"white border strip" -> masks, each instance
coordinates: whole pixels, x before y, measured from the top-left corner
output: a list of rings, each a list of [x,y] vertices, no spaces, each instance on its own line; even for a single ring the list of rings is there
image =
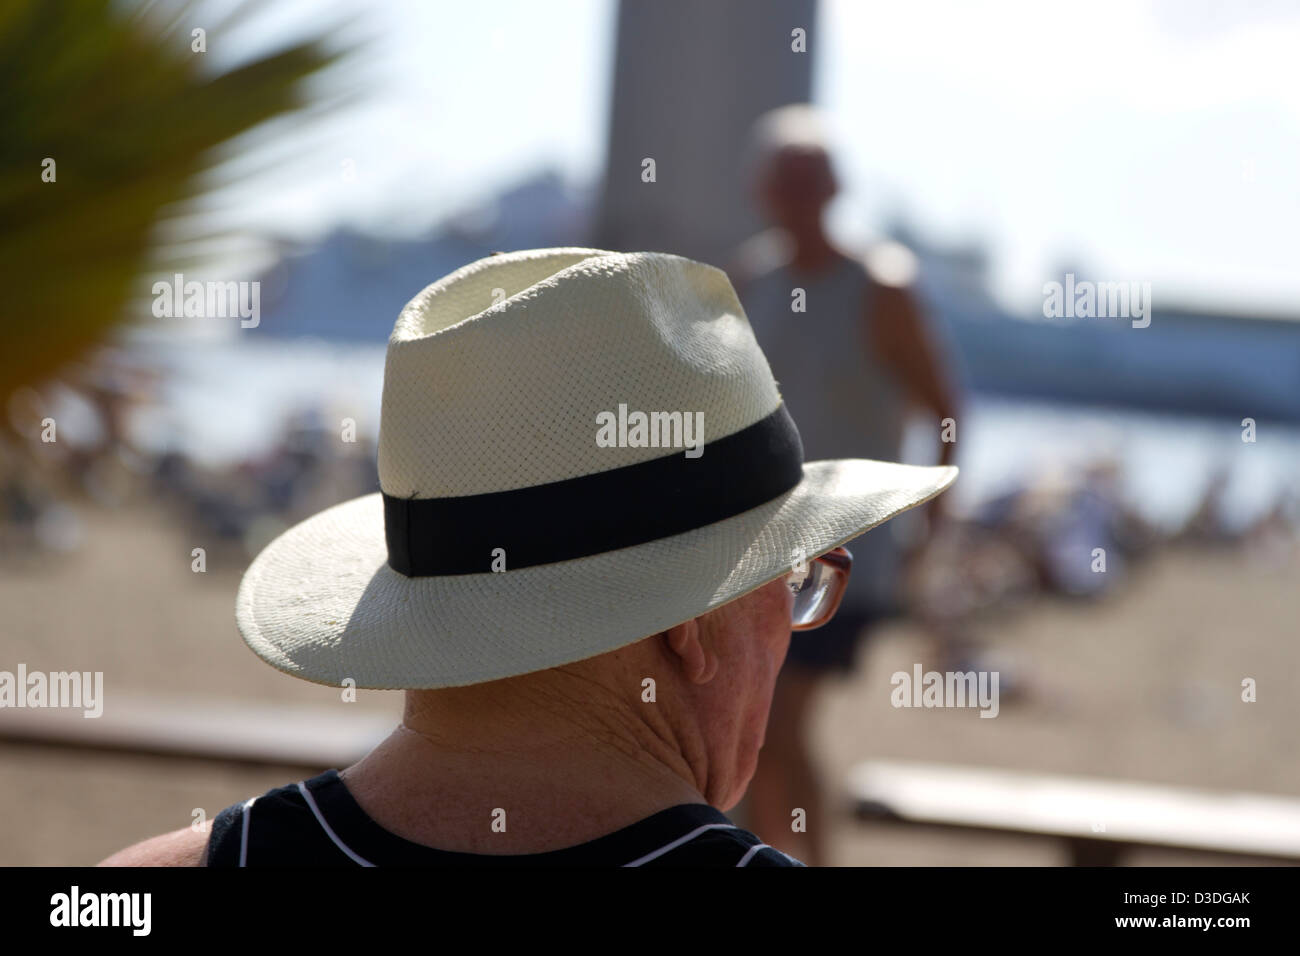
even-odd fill
[[[374,867],[375,865],[361,857],[349,848],[338,836],[324,818],[313,797],[302,781],[296,785],[304,797],[310,809],[331,841],[351,859],[358,864],[365,867]]]
[[[772,848],[769,844],[759,843],[749,849],[746,853],[736,865],[738,867],[746,867],[754,856],[763,849]]]
[[[688,842],[704,832],[713,829],[738,829],[735,824],[712,823],[702,826],[658,849],[624,865],[626,867],[639,866],[664,854]]]
[[[247,867],[247,854],[251,808],[257,798],[253,797],[248,799],[243,805],[242,810],[240,851],[238,867]]]

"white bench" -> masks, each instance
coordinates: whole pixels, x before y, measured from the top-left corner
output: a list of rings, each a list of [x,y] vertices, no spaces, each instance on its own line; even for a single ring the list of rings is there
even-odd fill
[[[1050,837],[1065,841],[1073,865],[1115,865],[1128,849],[1149,847],[1262,858],[1281,863],[1300,861],[1300,799],[1236,792],[1214,792],[1116,781],[985,768],[895,761],[869,761],[852,768],[847,781],[856,814],[862,819],[941,828]]]
[[[114,695],[99,718],[85,718],[79,709],[0,708],[0,741],[86,750],[182,757],[319,770],[346,766],[358,759],[391,732],[400,718],[356,710],[344,702],[334,707],[269,706],[224,699],[194,699],[126,698]]]

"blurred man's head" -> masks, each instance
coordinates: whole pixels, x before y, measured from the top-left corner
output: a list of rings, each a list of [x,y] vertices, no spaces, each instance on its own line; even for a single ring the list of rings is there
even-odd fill
[[[752,184],[761,209],[773,223],[789,232],[796,240],[820,232],[823,211],[838,189],[822,124],[813,108],[803,104],[781,107],[764,115],[755,123],[751,145],[751,168]]]

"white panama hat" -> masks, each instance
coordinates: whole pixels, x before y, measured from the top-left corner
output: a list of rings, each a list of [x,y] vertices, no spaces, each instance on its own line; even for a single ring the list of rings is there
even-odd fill
[[[237,624],[248,647],[277,669],[312,682],[380,689],[441,688],[479,683],[546,669],[618,649],[712,610],[786,574],[802,556],[810,560],[943,491],[957,470],[855,459],[803,463],[799,438],[729,280],[720,269],[668,254],[561,248],[500,254],[469,264],[423,290],[401,311],[387,348],[378,457],[381,492],[344,502],[303,521],[271,542],[247,568],[237,598]],[[688,425],[703,423],[703,446],[693,448]]]

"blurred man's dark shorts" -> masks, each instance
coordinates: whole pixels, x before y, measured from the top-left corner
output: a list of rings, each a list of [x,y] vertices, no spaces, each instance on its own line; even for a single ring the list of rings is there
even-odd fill
[[[827,624],[814,630],[793,633],[785,664],[786,668],[821,674],[841,674],[850,672],[853,668],[856,649],[860,640],[880,623],[893,616],[893,612],[885,609],[857,609],[841,608]]]

